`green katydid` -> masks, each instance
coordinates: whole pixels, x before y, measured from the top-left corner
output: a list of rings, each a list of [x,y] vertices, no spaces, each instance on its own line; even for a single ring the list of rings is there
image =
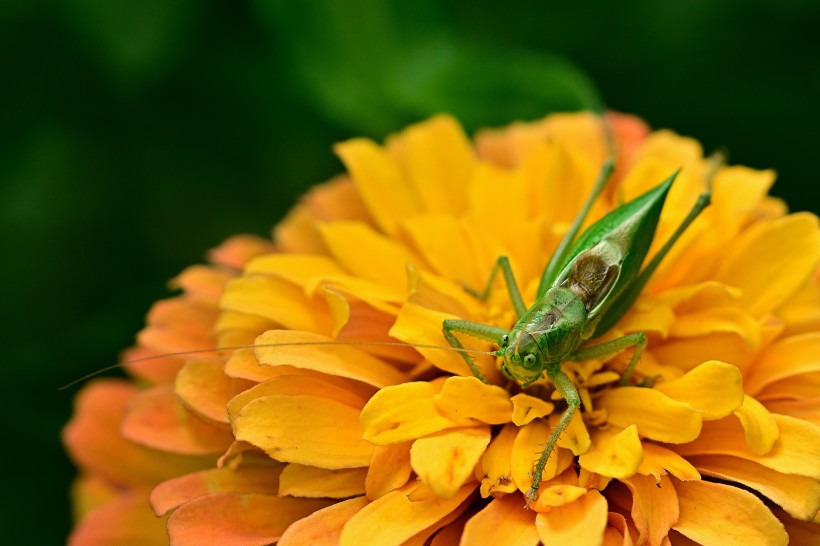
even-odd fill
[[[454,348],[463,348],[455,332],[496,343],[501,347],[494,354],[503,359],[502,371],[507,377],[521,382],[525,388],[546,374],[568,405],[533,468],[533,484],[527,495],[529,500],[537,499],[542,473],[557,442],[580,406],[580,397],[571,379],[562,369],[561,362],[588,360],[615,353],[630,347],[635,350],[621,378],[621,385],[627,385],[647,343],[646,335],[639,332],[596,345],[580,347],[586,341],[602,335],[626,313],[664,257],[689,225],[710,202],[711,193],[708,179],[705,191],[670,238],[645,267],[641,267],[652,243],[666,196],[678,173],[644,194],[612,211],[590,226],[576,241],[576,237],[591,207],[605,186],[613,170],[612,161],[606,161],[591,194],[544,269],[534,305],[527,309],[506,256],[498,258],[484,290],[475,295],[487,299],[499,270],[503,275],[518,320],[510,330],[463,320],[445,320],[443,326],[444,336]],[[482,381],[486,380],[468,352],[460,352],[474,375]]]

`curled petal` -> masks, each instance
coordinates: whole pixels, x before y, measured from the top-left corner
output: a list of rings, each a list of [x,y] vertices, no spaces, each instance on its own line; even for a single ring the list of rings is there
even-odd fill
[[[544,417],[552,413],[554,409],[554,404],[533,396],[528,395],[524,393],[519,393],[510,398],[513,405],[513,409],[512,422],[519,427],[523,426],[538,418]]]
[[[410,441],[444,429],[456,427],[459,423],[440,414],[436,408],[433,399],[440,390],[440,386],[425,382],[412,382],[382,389],[373,396],[361,412],[361,422],[364,429],[364,438],[373,444],[380,445]]]
[[[481,462],[483,476],[479,476],[481,480],[481,496],[485,498],[496,493],[509,493],[516,490],[516,484],[512,477],[512,460],[513,448],[518,432],[518,428],[508,423],[493,439],[484,453]]]
[[[396,489],[405,485],[409,479],[412,471],[410,456],[411,442],[375,446],[368,470],[365,482],[366,495],[369,500],[375,500]]]
[[[615,478],[624,478],[634,475],[637,471],[643,459],[643,451],[636,426],[632,425],[620,431],[611,429],[596,431],[593,435],[592,447],[584,454],[579,457],[579,464],[588,471]]]
[[[700,411],[704,420],[715,420],[726,416],[740,407],[744,399],[743,382],[741,374],[737,367],[718,361],[708,361],[691,370],[681,377],[674,380],[660,383],[654,387],[671,398],[688,404]]]
[[[632,387],[622,387],[607,391],[599,398],[598,403],[600,407],[607,410],[609,423],[624,429],[635,423],[640,436],[663,442],[676,444],[688,442],[696,438],[700,432],[702,424],[701,414],[690,405],[673,399],[655,389]]]
[[[635,475],[622,481],[631,491],[633,498],[631,516],[639,532],[638,544],[645,544],[649,546],[661,546],[673,525],[677,523],[679,516],[679,510],[677,493],[670,479],[663,477],[657,482],[651,478]]]
[[[446,416],[455,420],[470,418],[489,424],[502,424],[510,421],[513,409],[508,392],[500,387],[483,383],[475,377],[460,377],[456,376],[446,379],[440,393],[434,396],[434,403],[439,412]]]
[[[673,451],[652,443],[642,442],[643,452],[643,459],[638,469],[639,474],[653,476],[656,482],[659,483],[662,476],[668,473],[683,481],[696,480],[702,478],[695,467],[688,461]]]

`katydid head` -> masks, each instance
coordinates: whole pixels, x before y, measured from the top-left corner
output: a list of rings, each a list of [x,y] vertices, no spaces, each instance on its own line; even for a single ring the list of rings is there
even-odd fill
[[[552,365],[558,364],[569,356],[588,335],[588,320],[583,301],[569,290],[562,287],[553,287],[524,315],[508,334],[501,336],[498,355],[503,357],[502,371],[506,376],[521,382],[525,387],[539,379]]]

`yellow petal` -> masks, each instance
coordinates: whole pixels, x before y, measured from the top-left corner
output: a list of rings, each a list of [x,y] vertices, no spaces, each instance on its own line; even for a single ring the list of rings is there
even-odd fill
[[[510,421],[513,407],[507,391],[500,387],[483,383],[475,377],[461,377],[455,376],[447,378],[441,392],[434,397],[434,403],[439,412],[454,420],[469,418],[475,419],[488,424],[502,424]]]
[[[636,473],[643,458],[643,452],[636,425],[632,425],[622,430],[610,429],[596,431],[593,433],[592,444],[589,450],[579,457],[579,465],[591,472],[620,479],[629,477]]]
[[[742,484],[761,493],[785,509],[792,516],[808,522],[820,509],[820,482],[811,478],[786,474],[769,469],[754,462],[735,457],[710,455],[710,456],[693,457],[692,461],[701,471],[705,475],[723,480]]]
[[[480,544],[514,546],[535,546],[539,544],[539,539],[535,524],[535,513],[524,508],[524,499],[517,495],[505,495],[490,502],[486,507],[471,518],[465,526],[461,541],[462,544]]]
[[[405,221],[401,228],[406,231],[414,248],[432,267],[433,271],[445,278],[451,279],[472,287],[483,288],[490,271],[480,271],[470,239],[466,233],[464,224],[456,217],[441,215],[425,215]]]
[[[345,269],[356,276],[373,281],[399,293],[405,293],[407,286],[405,267],[408,262],[421,265],[420,259],[395,240],[382,235],[363,222],[347,221],[337,221],[319,225],[319,230],[330,252]]]
[[[364,431],[364,438],[375,445],[383,445],[414,440],[435,432],[459,426],[460,423],[441,415],[437,410],[432,398],[440,391],[440,386],[432,383],[424,382],[412,382],[385,388],[376,393],[361,412],[361,421]]]
[[[715,278],[719,281],[742,289],[741,304],[754,316],[759,316],[776,308],[803,284],[820,259],[820,234],[817,217],[808,213],[798,213],[771,221],[754,224],[729,246],[721,257],[720,266]]]
[[[717,332],[723,332],[737,335],[744,343],[751,347],[756,348],[761,344],[761,326],[752,315],[736,307],[713,307],[695,312],[685,314],[677,313],[675,322],[670,332],[671,337],[682,338],[696,337]]]
[[[598,400],[599,407],[607,410],[609,423],[620,428],[626,428],[633,424],[637,425],[639,436],[669,443],[682,443],[690,441],[697,437],[703,424],[701,414],[689,405],[676,401],[655,389],[632,387],[621,387],[606,391]]]
[[[411,442],[404,443],[375,446],[365,482],[366,495],[369,500],[375,500],[396,489],[405,485],[409,479],[412,469],[410,461]]]
[[[677,318],[672,310],[667,306],[657,303],[642,309],[638,304],[632,308],[619,323],[617,326],[625,332],[643,332],[649,335],[655,334],[662,339],[669,337],[670,332],[675,325]]]
[[[709,360],[717,360],[735,365],[742,371],[746,369],[748,365],[757,355],[757,348],[751,347],[735,334],[723,332],[716,332],[692,338],[671,339],[660,345],[652,347],[652,354],[657,360],[668,366],[679,368],[685,371],[693,369],[702,363]]]
[[[283,534],[282,538],[278,541],[277,546],[301,546],[305,545],[318,546],[337,546],[339,541],[342,530],[347,522],[357,513],[369,503],[365,497],[358,497],[337,503],[317,511],[291,524]]]
[[[678,401],[686,403],[700,411],[704,420],[715,420],[726,416],[740,407],[744,400],[743,381],[740,372],[736,367],[719,361],[708,361],[688,372],[683,376],[675,380],[658,383],[655,389]]]
[[[387,233],[394,234],[398,223],[405,217],[410,217],[421,210],[421,205],[406,179],[400,171],[398,167],[383,149],[370,140],[360,138],[347,141],[336,145],[333,149],[343,162],[368,210],[378,225]]]
[[[730,455],[753,461],[766,467],[779,472],[820,479],[820,427],[805,421],[782,415],[772,414],[779,430],[779,434],[771,450],[763,455],[755,454],[747,445],[743,429],[733,417],[728,417],[721,420],[706,423],[702,433],[694,442],[673,447],[677,452],[685,457],[695,455]]]
[[[244,274],[258,274],[273,275],[303,288],[315,285],[317,279],[321,279],[332,276],[342,275],[346,272],[333,260],[329,257],[320,255],[308,254],[270,253],[257,257],[248,263],[244,270]]]
[[[658,484],[662,477],[668,473],[682,481],[695,480],[700,479],[701,476],[692,464],[673,451],[649,442],[642,443],[644,457],[638,468],[638,473],[647,476],[652,475]]]
[[[602,546],[604,531],[607,524],[608,505],[606,499],[596,490],[590,490],[587,494],[572,503],[555,508],[549,512],[539,513],[536,518],[536,529],[543,544],[571,544],[575,546]]]
[[[293,462],[330,469],[365,467],[369,464],[373,446],[362,438],[362,431],[357,410],[339,402],[318,396],[306,395],[270,395],[255,400],[245,405],[234,420],[235,439],[246,441],[262,449],[273,458],[285,462]]]
[[[511,461],[511,470],[514,481],[520,491],[526,493],[532,485],[532,476],[533,466],[543,450],[545,445],[553,431],[545,421],[538,419],[520,428],[513,444],[513,449]],[[556,447],[550,455],[542,473],[542,480],[547,480],[555,476],[558,472],[558,453],[561,449]]]
[[[361,350],[354,347],[332,344],[333,339],[305,332],[282,330],[271,330],[256,338],[255,347],[256,358],[261,363],[270,366],[288,365],[320,372],[331,375],[353,379],[378,387],[400,383],[404,380],[404,375],[393,367]],[[332,343],[329,345],[312,345],[283,347],[275,345],[282,343],[311,343],[311,342]]]
[[[513,405],[513,409],[512,422],[519,427],[523,426],[538,418],[544,417],[552,413],[554,409],[554,404],[533,396],[528,395],[524,393],[520,393],[510,398]]]
[[[399,135],[389,140],[388,146],[392,156],[398,160],[424,210],[445,213],[452,216],[460,215],[466,207],[466,191],[475,161],[472,145],[459,124],[452,116],[438,115],[428,120],[410,126]]]
[[[557,446],[571,450],[574,455],[580,455],[587,452],[591,444],[590,436],[587,430],[580,412],[576,412],[567,427],[558,439]],[[549,420],[551,427],[556,427],[561,419],[558,415],[551,415]]]
[[[442,332],[442,324],[445,319],[457,319],[458,317],[435,311],[413,303],[406,303],[402,308],[390,333],[395,338],[406,342],[450,347]],[[418,351],[442,370],[455,375],[472,376],[471,372],[460,353],[453,351],[432,349],[419,347]],[[500,376],[493,357],[473,355],[473,359],[491,383],[496,381]],[[487,351],[489,347],[487,343],[465,335],[457,335],[466,348]]]
[[[649,546],[660,546],[673,525],[677,523],[679,516],[678,500],[675,488],[669,478],[663,476],[658,483],[651,478],[637,475],[621,481],[631,490],[633,501],[631,512],[632,518],[639,532],[638,544],[645,544]]]
[[[805,334],[794,336],[780,340],[771,345],[760,357],[751,368],[745,379],[746,390],[749,394],[754,395],[761,391],[766,385],[785,378],[812,373],[820,371],[820,332],[813,332]]]
[[[472,478],[473,470],[481,457],[490,440],[489,426],[453,429],[433,434],[415,441],[411,449],[411,465],[421,481],[429,487],[441,498],[450,498],[456,494],[462,485]]]
[[[351,497],[364,494],[365,490],[364,484],[367,471],[366,468],[341,469],[331,470],[292,463],[284,468],[280,477],[279,496],[290,496],[306,498],[334,498],[338,499]]]
[[[466,484],[450,500],[437,497],[415,502],[408,500],[407,496],[417,484],[409,484],[403,488],[391,492],[372,502],[351,518],[345,526],[339,542],[340,546],[359,546],[365,544],[377,544],[381,546],[397,546],[421,531],[434,524],[455,510],[472,494],[474,487]]]
[[[574,485],[566,484],[548,485],[551,481],[546,483],[541,487],[538,499],[530,505],[530,509],[537,512],[547,512],[556,507],[565,505],[573,502],[587,493],[587,488]]]
[[[513,447],[519,428],[507,423],[492,440],[481,459],[481,468],[482,472],[480,494],[485,498],[496,493],[509,493],[516,490],[516,485],[512,478],[511,460],[513,451]]]
[[[330,327],[329,317],[320,301],[306,296],[301,287],[278,278],[264,275],[242,277],[229,283],[220,303],[224,309],[255,315],[271,320],[289,329],[302,330],[317,332],[328,332]]]
[[[756,496],[744,490],[727,485],[702,481],[692,481],[675,484],[680,508],[680,518],[673,528],[685,536],[701,544],[718,544],[728,546],[747,546],[752,544],[781,545],[785,546],[789,540],[783,526]],[[716,525],[716,522],[731,522],[731,525]]]
[[[739,420],[744,430],[746,443],[750,450],[759,455],[767,453],[771,450],[779,434],[777,423],[770,412],[759,402],[751,396],[746,396],[741,407],[733,413]]]

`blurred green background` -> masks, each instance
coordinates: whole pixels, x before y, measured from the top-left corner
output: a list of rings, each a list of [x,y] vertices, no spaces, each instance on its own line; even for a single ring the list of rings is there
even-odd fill
[[[0,51],[3,109],[0,125],[0,230],[7,265],[1,269],[6,319],[2,352],[5,358],[4,386],[7,486],[2,515],[5,544],[60,544],[70,528],[67,492],[73,471],[57,439],[70,414],[73,392],[57,392],[57,386],[116,361],[118,351],[130,344],[152,301],[167,296],[166,281],[229,235],[239,232],[266,233],[306,188],[342,169],[330,151],[331,143],[360,134],[376,138],[442,110],[457,113],[468,129],[600,105],[642,116],[655,128],[667,127],[702,140],[707,150],[726,145],[732,162],[779,171],[775,194],[786,198],[794,210],[820,210],[816,162],[820,125],[820,49],[817,38],[820,4],[812,0],[760,1],[706,1],[553,2],[518,0],[483,4],[469,0],[396,2],[366,0],[215,2],[196,0],[74,0],[70,2],[6,0],[0,5]]]

